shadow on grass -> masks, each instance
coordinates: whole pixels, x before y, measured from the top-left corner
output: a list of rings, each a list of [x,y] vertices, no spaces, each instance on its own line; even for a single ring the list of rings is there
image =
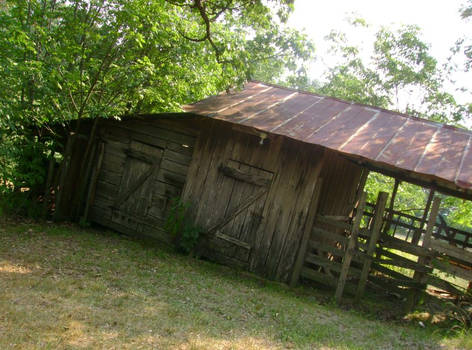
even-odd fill
[[[4,311],[0,323],[0,348],[18,347],[87,348],[155,348],[206,349],[323,348],[328,349],[439,348],[443,337],[432,328],[422,329],[416,325],[404,326],[396,322],[379,321],[376,313],[365,312],[351,304],[348,310],[334,306],[330,301],[332,292],[326,293],[303,287],[292,289],[278,283],[263,280],[245,272],[176,254],[170,248],[162,248],[154,239],[138,239],[96,229],[81,229],[73,225],[33,224],[18,223],[5,226],[0,232],[0,260],[4,266],[28,269],[26,273],[0,273],[0,308]]]

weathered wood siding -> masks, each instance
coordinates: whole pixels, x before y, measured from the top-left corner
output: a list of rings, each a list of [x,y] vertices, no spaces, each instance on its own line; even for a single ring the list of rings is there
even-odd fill
[[[211,234],[203,250],[203,255],[224,263],[240,266],[272,279],[287,281],[290,275],[306,220],[308,209],[319,173],[323,150],[319,147],[303,144],[283,137],[270,137],[261,145],[259,136],[234,130],[227,124],[216,121],[202,121],[201,133],[195,148],[194,157],[190,167],[184,198],[192,204],[195,223],[208,230],[233,213],[238,206],[243,208],[252,195],[262,193],[254,202],[220,229],[218,234]],[[271,179],[266,191],[259,186],[226,176],[221,167],[229,162],[247,176],[252,174]]]
[[[320,176],[324,179],[318,210],[323,214],[346,215],[351,209],[361,169],[334,152],[279,136],[270,136],[262,142],[259,134],[233,128],[230,124],[214,120],[132,120],[118,122],[106,121],[99,128],[99,137],[104,146],[103,161],[100,168],[90,214],[91,220],[121,232],[147,234],[169,243],[171,239],[163,228],[170,201],[178,196],[191,205],[193,223],[207,231],[201,251],[204,256],[223,263],[239,266],[268,278],[283,281],[289,281],[305,227],[315,186]]]
[[[165,242],[170,242],[171,238],[163,229],[169,205],[172,199],[180,196],[185,182],[193,151],[196,134],[194,130],[190,127],[191,123],[161,119],[149,120],[132,119],[119,122],[113,121],[107,121],[101,124],[99,132],[100,139],[104,144],[103,162],[100,168],[90,214],[90,220],[124,233],[138,233],[154,237]]]
[[[353,208],[357,189],[362,173],[362,168],[358,165],[348,160],[339,153],[331,150],[326,150],[325,161],[321,173],[323,180],[323,185],[320,197],[319,213],[323,215],[334,215],[345,216],[349,215]]]

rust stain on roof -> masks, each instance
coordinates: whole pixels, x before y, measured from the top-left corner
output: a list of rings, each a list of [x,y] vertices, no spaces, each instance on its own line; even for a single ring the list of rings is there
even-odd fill
[[[184,106],[185,111],[254,128],[258,130],[288,137],[309,143],[318,145],[419,174],[429,175],[448,181],[463,189],[472,189],[472,132],[374,107],[350,103],[336,99],[255,82],[249,82],[241,92],[214,96],[191,105]]]

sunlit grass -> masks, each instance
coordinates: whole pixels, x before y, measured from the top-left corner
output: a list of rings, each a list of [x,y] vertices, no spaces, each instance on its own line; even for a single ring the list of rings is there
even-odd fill
[[[153,243],[134,240],[115,234],[82,229],[66,225],[19,223],[0,226],[0,349],[225,349],[405,349],[466,348],[472,342],[467,334],[444,339],[444,333],[429,325],[423,329],[415,322],[408,323],[380,321],[375,313],[363,313],[356,309],[346,310],[335,305],[323,294],[306,287],[291,289],[283,285],[262,280],[246,273],[207,262],[186,257],[158,247]],[[377,306],[372,307],[366,302],[367,308],[377,310]]]

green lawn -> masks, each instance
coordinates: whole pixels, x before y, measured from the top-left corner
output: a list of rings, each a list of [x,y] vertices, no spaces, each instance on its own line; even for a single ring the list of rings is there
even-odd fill
[[[360,311],[359,307],[349,308],[336,306],[328,301],[328,295],[307,287],[292,289],[279,284],[261,280],[243,272],[176,254],[149,242],[130,239],[120,235],[66,225],[0,222],[0,349],[72,349],[76,348],[123,349],[272,349],[286,348],[317,349],[448,349],[472,348],[472,336],[465,334],[446,333],[428,322],[425,328],[420,327],[417,321],[408,322],[403,320],[383,321],[385,313],[375,313],[375,307],[367,306],[368,311]]]

